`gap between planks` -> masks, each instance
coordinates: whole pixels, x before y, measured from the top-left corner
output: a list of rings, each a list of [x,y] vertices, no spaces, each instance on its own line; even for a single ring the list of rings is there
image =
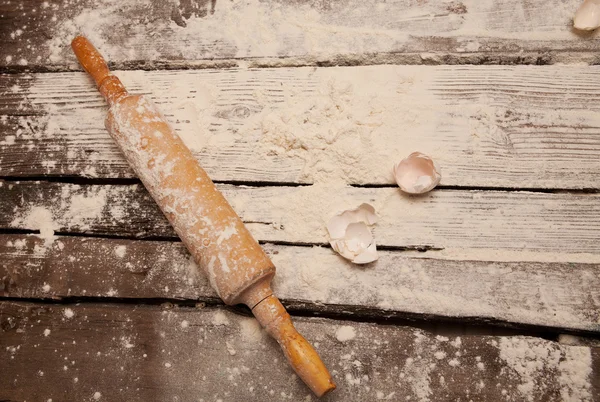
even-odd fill
[[[84,185],[127,185],[142,184],[140,180],[136,177],[126,178],[97,178],[81,176],[0,176],[0,181],[11,182],[18,184],[22,182],[34,182],[38,183],[42,182]],[[571,189],[567,188],[530,188],[508,187],[470,186],[460,186],[438,185],[436,190],[457,191],[484,191],[507,192],[521,192],[557,194],[593,194],[600,193],[600,189],[592,188]],[[214,184],[248,187],[294,187],[311,186],[311,183],[277,182],[255,181],[213,180]],[[397,184],[351,184],[350,187],[363,188],[387,188],[398,189]]]
[[[584,344],[591,346],[600,345],[600,334],[594,332],[578,331],[571,331],[559,328],[510,323],[473,317],[457,318],[418,314],[388,312],[383,314],[380,310],[369,309],[368,307],[349,305],[333,305],[286,299],[280,299],[291,317],[320,318],[352,323],[367,323],[385,326],[401,326],[426,331],[439,336],[454,336],[461,334],[484,336],[524,336],[573,345]],[[194,311],[208,307],[225,310],[241,317],[253,317],[251,311],[244,305],[227,306],[218,298],[181,299],[175,298],[130,298],[103,296],[74,296],[46,298],[6,297],[0,295],[0,302],[26,303],[42,307],[61,307],[103,305],[130,308],[149,306],[169,310],[173,309]]]

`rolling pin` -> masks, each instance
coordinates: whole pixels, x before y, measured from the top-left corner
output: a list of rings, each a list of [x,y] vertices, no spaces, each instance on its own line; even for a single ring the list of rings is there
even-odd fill
[[[104,59],[91,43],[83,36],[78,36],[72,42],[72,49],[85,71],[89,73],[109,105],[106,128],[121,150],[137,175],[156,202],[196,261],[206,274],[213,288],[227,305],[244,304],[250,308],[258,321],[272,337],[276,339],[294,370],[315,394],[319,397],[336,388],[331,376],[315,350],[295,329],[288,313],[280,302],[273,294],[270,284],[275,272],[273,263],[247,229],[242,221],[199,164],[191,152],[151,101],[141,95],[129,95],[120,80],[110,72]]]

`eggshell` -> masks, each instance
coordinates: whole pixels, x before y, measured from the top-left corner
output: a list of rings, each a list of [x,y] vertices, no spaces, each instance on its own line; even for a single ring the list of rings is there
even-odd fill
[[[438,185],[441,179],[441,175],[440,170],[436,163],[429,157],[419,152],[414,152],[394,166],[394,177],[401,190],[410,194],[420,194],[428,192]]]
[[[600,0],[585,0],[576,12],[574,18],[574,26],[576,29],[589,31],[594,30],[600,26]]]
[[[378,256],[374,239],[368,225],[376,224],[377,218],[374,207],[366,203],[353,210],[348,210],[331,218],[327,225],[327,229],[330,236],[330,243],[333,249],[343,257],[357,264],[365,264],[377,260]]]

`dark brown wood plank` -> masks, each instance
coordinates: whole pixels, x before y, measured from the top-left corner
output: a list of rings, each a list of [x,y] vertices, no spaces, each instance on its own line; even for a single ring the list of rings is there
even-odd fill
[[[311,183],[326,179],[355,184],[393,184],[392,166],[409,153],[418,150],[432,156],[441,165],[444,185],[478,187],[585,189],[600,189],[600,98],[600,68],[565,66],[530,67],[476,66],[417,67],[413,66],[375,66],[342,68],[300,68],[141,72],[118,72],[131,92],[145,93],[156,102],[214,180],[244,182]],[[79,73],[12,75],[0,77],[0,116],[0,150],[0,176],[81,176],[103,178],[134,176],[104,127],[105,103],[88,77]]]
[[[162,310],[158,307],[89,304],[81,305],[48,305],[2,302],[0,306],[0,370],[0,398],[11,400],[108,400],[112,401],[189,400],[255,401],[274,400],[315,400],[286,363],[277,345],[257,328],[254,319],[235,315],[219,308]],[[297,327],[316,347],[329,367],[339,388],[324,399],[328,401],[391,400],[496,400],[591,401],[598,398],[597,378],[600,369],[597,348],[567,346],[537,338],[469,335],[447,337],[409,328],[319,319],[296,318]]]
[[[600,333],[598,319],[600,312],[600,264],[449,260],[431,253],[415,253],[381,251],[377,262],[366,267],[353,265],[338,257],[329,249],[275,245],[264,245],[265,249],[279,270],[272,284],[276,293],[291,309],[311,312],[350,315],[407,318],[415,317],[459,318],[468,322],[492,321],[522,325],[560,328]],[[0,295],[7,297],[34,298],[97,297],[140,298],[166,298],[216,302],[218,298],[181,243],[59,236],[50,244],[34,235],[0,235]]]
[[[3,280],[0,294],[6,297],[43,298],[59,298],[73,296],[135,298],[169,298],[195,300],[220,299],[210,286],[203,273],[199,271],[183,244],[176,242],[154,241],[150,242],[133,240],[86,238],[59,236],[50,244],[34,235],[0,235],[0,276]]]
[[[249,187],[219,184],[220,189],[259,241],[280,243],[327,244],[326,222],[337,213],[365,202],[373,204],[381,220],[372,228],[377,244],[383,247],[418,249],[442,249],[447,256],[478,260],[524,258],[530,260],[599,263],[600,245],[597,234],[600,229],[600,194],[542,193],[490,191],[439,190],[420,197],[406,197],[396,188],[369,188],[316,186],[284,187]],[[175,233],[142,185],[78,185],[54,182],[0,182],[0,228],[6,228],[139,237],[175,237]]]
[[[43,3],[33,0],[3,1],[0,11],[1,18],[0,67],[14,69],[35,68],[56,69],[77,68],[68,44],[77,33],[88,34],[115,65],[136,68],[211,65],[237,65],[236,60],[247,57],[255,65],[302,65],[388,63],[485,63],[516,63],[545,64],[557,62],[597,62],[598,36],[573,32],[571,19],[580,2],[576,0],[491,0],[442,2],[405,0],[390,2],[348,0],[342,1],[220,1],[198,0],[181,2],[147,1],[87,0],[67,3],[51,0]]]

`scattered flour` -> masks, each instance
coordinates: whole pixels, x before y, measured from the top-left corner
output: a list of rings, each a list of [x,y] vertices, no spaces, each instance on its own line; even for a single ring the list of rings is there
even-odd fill
[[[517,376],[519,383],[517,389],[523,398],[532,401],[539,398],[539,393],[544,391],[548,386],[545,380],[544,373],[551,369],[559,372],[560,391],[562,400],[567,401],[591,401],[591,353],[588,347],[563,346],[534,338],[520,337],[503,337],[499,343],[500,357]]]
[[[262,341],[265,337],[266,333],[255,318],[240,318],[239,321],[241,332],[241,334],[245,341],[248,341],[254,343],[258,343]]]
[[[121,223],[123,219],[122,215],[113,213],[121,207],[119,205],[107,206],[109,193],[118,200],[123,198],[121,193],[133,190],[120,187],[113,187],[109,189],[104,186],[92,186],[82,187],[78,185],[62,184],[60,193],[50,197],[32,197],[32,201],[21,207],[16,207],[14,218],[9,225],[14,228],[36,230],[40,232],[39,237],[44,240],[43,244],[34,244],[34,254],[41,256],[53,247],[63,250],[65,245],[60,241],[56,242],[55,231],[59,229],[67,231],[72,230],[88,231],[99,221],[103,219],[111,220],[115,223]],[[123,250],[116,248],[115,252],[118,256]]]
[[[63,312],[63,314],[66,318],[70,319],[70,318],[74,317],[75,313],[74,312],[71,308],[65,308]]]
[[[415,396],[417,401],[430,401],[432,392],[431,387],[431,378],[430,374],[435,365],[432,365],[429,359],[423,358],[428,347],[427,342],[429,338],[420,332],[415,332],[414,349],[413,357],[407,358],[404,365],[401,370],[400,377],[410,388]]]
[[[587,347],[568,347],[565,352],[565,358],[559,364],[559,373],[560,371],[559,382],[561,385],[561,397],[564,402],[575,402],[580,401],[593,400],[591,380],[593,372],[592,369],[592,362],[591,349]]]
[[[226,341],[226,348],[228,353],[232,356],[236,355],[237,352],[233,345],[230,341]]]
[[[134,347],[135,345],[131,342],[130,338],[124,336],[122,337],[121,338],[121,344],[124,348],[129,349]]]
[[[51,243],[54,238],[54,233],[58,226],[54,223],[52,212],[46,208],[41,206],[35,206],[30,208],[26,214],[17,214],[11,223],[11,226],[15,227],[20,226],[28,229],[40,231],[40,237]]]
[[[43,333],[45,337],[49,336],[51,332],[51,330],[49,329],[45,329]]]
[[[70,225],[79,227],[83,229],[89,229],[91,223],[100,217],[106,205],[107,199],[107,190],[101,186],[98,188],[89,188],[84,190],[84,192],[72,194],[69,200],[69,206],[66,212]],[[77,191],[77,186],[74,190]]]
[[[100,400],[100,399],[102,395],[100,392],[95,392],[93,395],[94,400]]]
[[[107,190],[101,186],[82,188],[77,185],[63,185],[61,194],[51,199],[43,200],[44,204],[54,205],[49,208],[44,206],[36,205],[29,205],[21,210],[17,210],[10,226],[21,228],[40,231],[40,237],[46,240],[46,246],[54,240],[54,232],[60,228],[79,228],[84,230],[89,229],[91,224],[102,216],[107,200]]]
[[[352,340],[356,337],[356,332],[354,328],[350,326],[340,326],[336,331],[336,339],[341,342],[346,342]]]
[[[146,1],[131,3],[122,3],[115,0],[99,0],[92,7],[84,8],[70,20],[60,20],[51,39],[45,44],[49,52],[49,61],[55,63],[74,60],[69,54],[68,42],[78,33],[84,33],[110,60],[129,59],[157,60],[165,57],[165,53],[172,53],[196,59],[224,56],[213,52],[211,44],[218,43],[217,52],[228,54],[232,57],[270,57],[303,55],[308,53],[314,56],[343,53],[350,54],[390,49],[395,42],[407,38],[407,33],[378,26],[357,27],[344,14],[363,4],[355,0],[351,6],[335,7],[335,11],[324,14],[315,6],[272,2],[268,3],[256,0],[235,0],[217,3],[212,13],[202,17],[183,18],[179,9],[175,6],[171,20],[141,18]],[[112,37],[115,24],[125,29],[118,44]],[[153,47],[146,46],[150,25]],[[124,24],[122,18],[129,18],[134,24]]]
[[[126,252],[126,246],[122,245],[120,245],[115,248],[115,253],[117,257],[122,258],[125,256]]]
[[[477,52],[483,47],[476,37],[488,37],[566,41],[578,38],[565,25],[572,17],[573,10],[570,2],[552,2],[552,17],[531,12],[524,6],[510,3],[495,5],[490,1],[462,1],[465,12],[448,12],[450,1],[398,3],[375,0],[350,0],[324,4],[320,2],[283,2],[251,0],[234,0],[222,2],[202,2],[203,9],[191,10],[187,1],[172,1],[158,10],[147,0],[125,3],[114,0],[98,0],[64,19],[61,13],[55,13],[48,8],[39,10],[56,25],[41,54],[48,54],[51,64],[74,60],[69,51],[69,40],[81,31],[113,61],[132,60],[190,59],[194,60],[243,57],[256,58],[296,57],[313,61],[321,59],[331,60],[340,55],[353,56],[380,52],[389,53],[414,46],[412,41],[433,35],[456,40],[457,52]],[[423,53],[420,57],[425,60],[436,56]],[[114,26],[119,26],[119,35],[114,35]],[[22,34],[17,30],[10,33],[16,37]],[[151,19],[148,15],[149,7],[153,10]],[[510,13],[512,19],[501,18]]]
[[[531,401],[534,399],[534,392],[545,388],[546,384],[538,380],[542,371],[547,364],[553,367],[557,366],[561,358],[561,354],[558,348],[549,346],[547,342],[538,342],[522,337],[506,337],[501,339],[499,346],[500,354],[500,358],[506,362],[508,366],[518,374],[520,381],[517,388],[521,395]]]
[[[226,315],[224,313],[220,311],[216,311],[213,315],[212,323],[217,326],[228,325],[230,324],[230,322]]]
[[[361,83],[348,80],[345,76],[345,71],[340,69],[339,75],[328,78],[323,77],[321,85],[310,97],[289,87],[285,93],[285,107],[268,108],[254,117],[256,126],[255,130],[261,133],[259,143],[264,154],[296,159],[303,161],[304,166],[300,176],[301,181],[332,182],[363,182],[366,178],[360,177],[361,172],[375,173],[369,165],[373,166],[376,158],[381,161],[382,154],[373,155],[363,150],[376,148],[374,142],[383,140],[381,131],[376,130],[382,125],[381,114],[385,108],[385,104],[377,99],[367,91],[363,92]],[[391,169],[381,177],[370,177],[371,181],[391,180]],[[386,154],[390,155],[400,144],[390,140]],[[399,148],[397,155],[401,155]]]

